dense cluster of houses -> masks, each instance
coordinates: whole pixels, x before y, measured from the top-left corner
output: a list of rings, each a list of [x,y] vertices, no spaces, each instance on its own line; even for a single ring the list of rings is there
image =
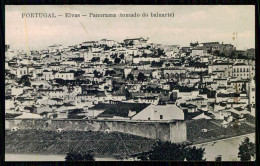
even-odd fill
[[[88,41],[77,45],[65,47],[58,45],[49,46],[48,50],[28,51],[16,50],[6,47],[5,75],[6,89],[5,111],[8,116],[16,118],[44,118],[71,119],[75,118],[84,119],[102,119],[155,120],[179,120],[202,119],[218,119],[223,121],[223,125],[231,124],[236,120],[242,119],[246,113],[255,116],[255,60],[246,55],[253,53],[252,49],[244,51],[237,50],[233,45],[216,42],[202,43],[191,43],[189,47],[181,47],[177,45],[166,45],[150,43],[149,39],[139,38],[129,38],[120,43],[113,40]]]

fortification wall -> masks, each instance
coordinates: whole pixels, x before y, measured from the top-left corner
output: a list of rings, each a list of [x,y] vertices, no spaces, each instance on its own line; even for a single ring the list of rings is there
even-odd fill
[[[61,120],[53,119],[49,120],[41,119],[5,119],[5,126],[6,130],[11,130],[17,128],[20,130],[25,129],[49,130],[55,131],[58,129],[69,131],[71,130],[86,131],[92,130],[93,131],[106,131],[107,129],[110,131],[114,131],[131,134],[148,138],[159,139],[163,141],[182,142],[187,140],[186,126],[186,122],[156,122],[138,121],[124,120],[126,121],[118,120],[120,121],[114,120],[79,120],[69,119]]]

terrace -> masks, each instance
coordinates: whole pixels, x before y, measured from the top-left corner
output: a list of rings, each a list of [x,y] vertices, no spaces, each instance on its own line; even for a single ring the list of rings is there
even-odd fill
[[[249,125],[246,123],[242,122],[241,121],[239,125],[234,124],[233,126],[228,126],[227,128],[221,127],[222,125],[221,126],[222,121],[218,120],[214,120],[198,119],[200,120],[195,120],[187,121],[187,139],[193,143],[194,144],[203,143],[218,140],[247,134],[255,132],[255,128],[253,126]]]
[[[108,133],[89,131],[85,132],[81,131],[66,131],[58,132],[54,131],[32,130],[19,130],[14,132],[6,131],[5,140],[5,151],[8,153],[29,153],[52,154],[65,154],[72,150],[79,152],[86,152],[90,150],[94,152],[95,156],[127,156],[149,150],[155,142],[155,140],[132,135],[114,132],[112,133]]]

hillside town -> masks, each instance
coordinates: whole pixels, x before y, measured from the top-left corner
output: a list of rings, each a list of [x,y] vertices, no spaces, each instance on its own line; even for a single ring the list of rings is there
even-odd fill
[[[7,118],[20,118],[91,119],[108,119],[159,120],[177,120],[210,119],[221,120],[221,125],[227,126],[232,124],[248,115],[255,117],[255,72],[254,49],[238,50],[232,45],[217,42],[199,43],[190,43],[190,47],[182,47],[178,45],[165,45],[152,43],[148,39],[141,38],[127,38],[121,43],[112,40],[104,39],[97,41],[87,41],[80,44],[66,47],[59,45],[48,46],[48,50],[32,50],[26,51],[11,49],[10,45],[6,45],[5,77],[6,87],[5,113]]]
[[[159,139],[201,147],[206,146],[206,160],[218,160],[220,153],[224,160],[237,160],[236,154],[228,155],[226,151],[217,150],[210,152],[211,147],[219,140],[218,147],[229,146],[221,140],[243,136],[254,133],[255,129],[255,49],[239,50],[231,44],[224,44],[223,42],[191,43],[189,47],[183,47],[179,45],[166,45],[153,43],[147,38],[126,38],[122,43],[112,40],[104,39],[97,41],[87,41],[80,44],[66,47],[58,44],[52,45],[45,50],[17,50],[7,43],[5,49],[5,107],[6,129],[11,129],[6,136],[6,152],[33,153],[67,153],[72,146],[79,151],[94,148],[84,143],[87,139],[97,138],[94,150],[97,155],[114,156],[131,156],[150,149],[154,141]],[[28,147],[23,135],[27,137],[39,137],[40,143],[33,144]],[[67,138],[81,140],[77,142],[72,142],[67,146],[62,146]],[[110,143],[105,139],[98,143],[101,138],[110,138]],[[54,142],[47,141],[49,137],[53,137]],[[63,131],[64,142],[59,134]],[[12,141],[19,141],[19,146]],[[84,134],[86,139],[80,138]],[[127,149],[125,143],[129,144]],[[80,133],[85,130],[87,133]],[[106,134],[112,132],[116,133]]]

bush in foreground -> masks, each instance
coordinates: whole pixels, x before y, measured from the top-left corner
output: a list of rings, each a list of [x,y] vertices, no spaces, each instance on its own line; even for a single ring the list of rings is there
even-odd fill
[[[141,160],[164,160],[183,161],[185,160],[190,161],[201,161],[203,160],[204,150],[206,150],[202,148],[190,147],[183,144],[179,144],[168,142],[169,141],[165,142],[158,141],[158,142],[154,144],[154,145],[150,151],[139,154],[136,157]]]
[[[91,151],[89,151],[85,153],[71,152],[68,153],[65,158],[66,161],[92,161],[96,160],[94,158],[93,152]]]
[[[238,157],[239,157],[241,161],[250,161],[252,156],[254,158],[255,156],[256,146],[255,148],[255,143],[249,141],[251,140],[247,137],[246,137],[242,143],[243,144],[240,144],[239,148]]]

